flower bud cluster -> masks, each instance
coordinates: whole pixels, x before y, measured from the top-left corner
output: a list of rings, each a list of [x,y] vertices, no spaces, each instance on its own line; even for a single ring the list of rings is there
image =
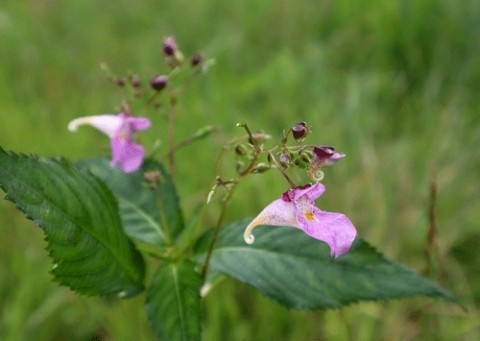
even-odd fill
[[[188,63],[185,62],[185,58],[176,41],[172,36],[168,36],[162,41],[161,50],[163,61],[167,70],[162,72],[157,72],[153,75],[141,77],[138,73],[129,72],[123,76],[114,74],[105,63],[100,65],[112,83],[123,91],[127,91],[133,98],[146,99],[147,104],[151,105],[155,108],[159,108],[162,106],[157,102],[152,100],[168,88],[177,86],[170,83],[175,82],[184,82],[199,72],[207,70],[207,64],[210,65],[211,61],[205,62],[203,56],[198,52],[193,54],[189,59]]]
[[[241,175],[247,170],[251,173],[262,173],[271,168],[278,168],[285,177],[289,176],[284,172],[290,168],[304,169],[312,182],[319,182],[324,178],[323,167],[331,165],[346,155],[335,151],[334,147],[322,145],[301,145],[297,143],[304,141],[310,131],[306,122],[299,122],[291,127],[285,134],[280,144],[269,150],[265,150],[264,143],[271,137],[262,132],[251,133],[244,123],[237,126],[245,127],[247,134],[246,141],[240,142],[238,140],[232,145],[236,156],[236,160],[235,167]],[[267,155],[267,162],[263,162],[259,158],[262,154]],[[289,145],[289,137],[292,137],[295,143]]]

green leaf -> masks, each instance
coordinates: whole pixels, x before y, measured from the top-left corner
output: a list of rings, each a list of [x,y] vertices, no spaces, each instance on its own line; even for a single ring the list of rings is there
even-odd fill
[[[337,259],[330,258],[328,246],[306,235],[297,229],[289,227],[280,227],[264,226],[256,229],[255,243],[247,246],[243,239],[243,231],[250,220],[243,220],[224,227],[219,236],[209,267],[211,272],[225,274],[254,287],[264,294],[292,308],[309,309],[319,309],[334,308],[364,300],[384,300],[418,295],[443,298],[455,302],[456,298],[436,284],[424,278],[417,273],[384,257],[360,238],[356,240],[351,250]],[[206,246],[209,238],[205,238],[200,253],[199,262],[204,261]]]
[[[5,198],[15,203],[18,209],[22,211],[40,227],[44,230],[47,248],[54,263],[52,272],[56,281],[82,294],[95,295],[117,294],[127,296],[143,291],[144,263],[142,258],[123,231],[118,213],[118,205],[112,193],[104,183],[89,173],[77,170],[64,160],[44,159],[4,152],[0,147],[0,186],[6,193]]]
[[[171,178],[161,164],[147,159],[139,171],[128,174],[122,172],[116,168],[112,168],[107,159],[92,159],[79,163],[80,167],[85,167],[107,183],[117,197],[120,208],[120,213],[125,231],[128,235],[141,241],[156,246],[170,244],[172,239],[177,236],[184,227],[184,222],[175,186]],[[151,179],[147,183],[146,177]]]
[[[152,283],[147,291],[146,304],[147,315],[156,334],[159,340],[201,340],[201,310],[200,297],[201,277],[199,273],[195,271],[195,264],[190,261],[184,260],[174,263],[168,263],[163,265],[154,276]]]

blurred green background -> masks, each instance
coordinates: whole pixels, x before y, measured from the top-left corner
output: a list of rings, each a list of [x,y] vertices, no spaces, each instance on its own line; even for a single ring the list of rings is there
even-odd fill
[[[67,122],[77,116],[110,112],[123,100],[99,69],[100,62],[107,62],[116,73],[136,72],[146,81],[154,74],[164,72],[160,47],[164,37],[173,34],[186,56],[199,51],[217,61],[209,73],[196,80],[179,99],[178,138],[184,138],[205,124],[217,124],[223,132],[178,153],[178,185],[187,218],[205,198],[212,175],[212,164],[223,144],[239,132],[234,123],[245,120],[253,130],[262,129],[279,139],[284,129],[299,121],[307,121],[313,130],[307,142],[334,145],[349,156],[327,172],[327,194],[318,202],[321,208],[345,212],[357,226],[359,234],[388,256],[422,272],[462,298],[468,308],[464,310],[440,301],[422,298],[376,303],[361,303],[335,311],[290,311],[245,286],[229,280],[223,282],[204,300],[204,340],[480,340],[480,186],[480,38],[480,2],[473,0],[373,1],[348,0],[294,1],[286,0],[204,1],[120,1],[3,0],[0,6],[0,144],[4,149],[47,156],[60,155],[75,159],[108,153],[108,140],[88,127],[73,135],[66,130]],[[143,295],[127,301],[83,298],[53,284],[42,232],[20,214],[10,202],[1,201],[0,212],[0,340],[150,340],[152,336],[143,311]],[[254,214],[284,191],[287,184],[273,172],[246,180],[230,206],[228,221]],[[428,226],[429,180],[434,167],[437,189],[437,245],[428,274],[425,251]],[[154,117],[155,127],[140,137],[150,151],[157,138],[166,143],[164,121]],[[212,224],[218,212],[217,202],[206,212],[205,225]]]

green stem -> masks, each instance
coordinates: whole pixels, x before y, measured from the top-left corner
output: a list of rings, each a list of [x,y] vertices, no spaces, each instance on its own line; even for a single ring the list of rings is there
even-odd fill
[[[202,278],[205,280],[208,269],[209,264],[213,251],[216,242],[221,228],[226,211],[228,205],[233,195],[235,189],[240,181],[254,169],[259,154],[256,153],[249,166],[241,173],[236,181],[233,181],[231,186],[228,191],[227,195],[224,199],[220,214],[214,229],[212,239],[208,249],[206,258],[203,266],[202,273]]]
[[[176,105],[177,101],[175,93],[172,91],[170,94],[170,107],[171,105],[170,113],[168,116],[168,127],[169,145],[169,149],[168,156],[170,173],[173,179],[175,179],[175,127],[176,109]]]
[[[284,170],[283,168],[278,162],[272,153],[273,152],[268,152],[268,153],[270,160],[272,160],[276,166],[276,167],[282,175],[287,181],[289,183],[290,187],[296,187],[295,183],[291,180]]]

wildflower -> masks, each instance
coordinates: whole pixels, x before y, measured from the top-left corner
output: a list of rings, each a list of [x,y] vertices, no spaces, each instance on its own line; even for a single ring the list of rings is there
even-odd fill
[[[71,132],[77,131],[78,127],[85,124],[90,125],[96,128],[107,135],[110,139],[112,154],[111,166],[120,168],[123,172],[128,173],[133,172],[140,168],[144,158],[145,152],[143,146],[134,142],[132,138],[134,132],[148,129],[151,125],[150,119],[142,117],[134,117],[126,113],[120,113],[116,115],[109,114],[81,117],[73,120],[69,123],[68,128]]]
[[[258,225],[290,226],[300,229],[309,236],[324,242],[328,244],[330,248],[330,255],[336,257],[340,256],[349,250],[355,238],[356,234],[355,228],[349,219],[344,214],[323,211],[315,206],[314,201],[325,191],[325,187],[320,183],[316,183],[300,187],[295,187],[282,194],[281,198],[274,201],[265,208],[247,227],[244,233],[244,238],[246,243],[251,244],[255,241],[251,231]]]

